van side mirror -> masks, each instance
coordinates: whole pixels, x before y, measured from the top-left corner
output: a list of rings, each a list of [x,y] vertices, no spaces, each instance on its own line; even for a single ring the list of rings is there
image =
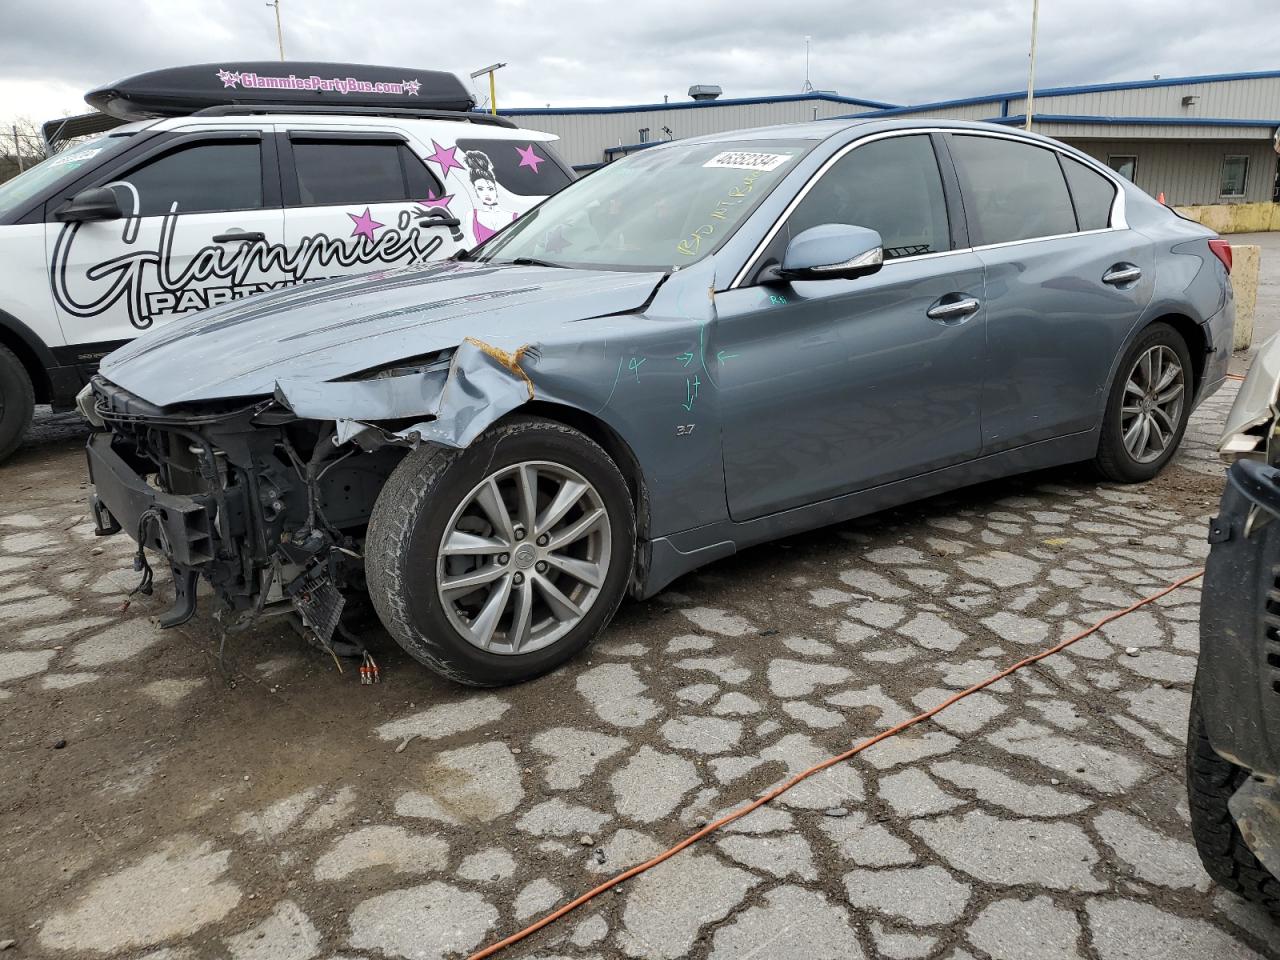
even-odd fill
[[[106,187],[96,187],[84,190],[74,196],[55,211],[54,216],[57,220],[66,222],[103,221],[119,219],[124,215],[114,192]]]
[[[877,272],[883,264],[882,240],[878,232],[872,229],[844,224],[825,224],[804,230],[791,239],[785,251],[781,265],[773,269],[762,279],[777,281],[843,279],[852,279]]]

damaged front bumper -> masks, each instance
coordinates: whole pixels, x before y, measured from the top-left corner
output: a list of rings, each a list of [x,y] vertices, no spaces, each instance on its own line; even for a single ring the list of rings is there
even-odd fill
[[[362,583],[361,541],[369,509],[398,455],[393,450],[352,458],[334,445],[332,424],[303,420],[269,400],[209,410],[167,411],[152,406],[99,377],[93,382],[94,412],[105,428],[92,434],[86,448],[92,488],[90,503],[99,536],[123,531],[139,544],[137,565],[149,584],[149,567],[144,550],[164,557],[174,576],[175,606],[160,619],[163,627],[184,623],[195,613],[197,580],[203,578],[210,583],[225,615],[242,624],[266,612],[294,612],[325,647],[333,636],[344,604],[343,588]]]
[[[1280,469],[1252,460],[1238,460],[1230,469],[1218,516],[1211,521],[1209,539],[1211,547],[1203,584],[1198,684],[1209,741],[1218,754],[1251,774],[1228,804],[1250,846],[1271,871],[1280,876]]]

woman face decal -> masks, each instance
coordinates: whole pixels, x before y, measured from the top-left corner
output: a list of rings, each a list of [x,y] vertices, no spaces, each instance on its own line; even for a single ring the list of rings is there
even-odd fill
[[[473,185],[477,198],[482,206],[493,208],[498,206],[498,195],[496,183],[492,180],[481,177],[474,180]]]

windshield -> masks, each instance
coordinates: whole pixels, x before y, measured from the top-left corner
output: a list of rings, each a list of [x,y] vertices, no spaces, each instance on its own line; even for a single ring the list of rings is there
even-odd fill
[[[15,177],[0,184],[0,216],[29,201],[62,178],[78,170],[90,161],[108,151],[119,149],[129,139],[127,133],[99,136],[69,148],[46,159]]]
[[[602,168],[556,194],[488,242],[479,251],[476,259],[503,262],[525,259],[572,267],[669,271],[693,264],[714,252],[815,142],[800,140],[755,140],[747,141],[665,145],[644,150]]]

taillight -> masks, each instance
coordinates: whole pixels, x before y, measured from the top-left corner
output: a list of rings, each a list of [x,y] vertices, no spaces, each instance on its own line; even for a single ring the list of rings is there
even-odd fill
[[[1232,252],[1230,244],[1226,241],[1220,238],[1215,238],[1208,241],[1208,245],[1211,251],[1223,264],[1228,274],[1230,274],[1232,267]]]

